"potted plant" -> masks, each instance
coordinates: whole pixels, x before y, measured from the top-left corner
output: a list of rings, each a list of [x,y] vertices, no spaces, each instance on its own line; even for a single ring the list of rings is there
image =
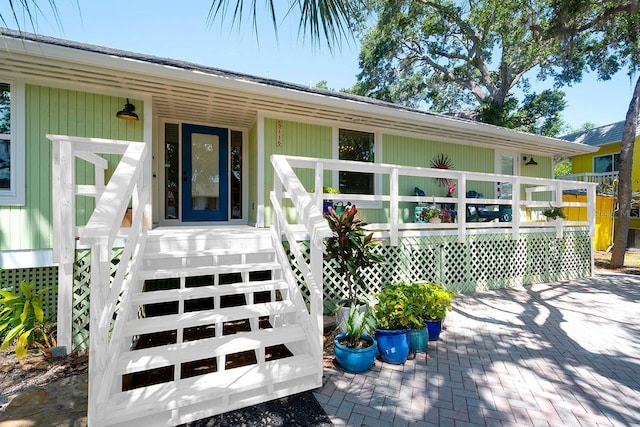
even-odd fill
[[[419,285],[424,298],[422,312],[429,336],[429,341],[434,341],[438,340],[442,327],[442,323],[448,311],[452,309],[451,300],[455,297],[456,293],[447,289],[442,285],[434,283],[423,283]]]
[[[376,296],[377,302],[374,308],[378,325],[375,333],[375,337],[377,342],[380,356],[384,362],[395,364],[402,364],[407,360],[410,349],[409,342],[409,331],[408,327],[411,322],[410,318],[411,314],[411,302],[407,293],[406,284],[402,283],[385,286]]]
[[[426,352],[428,344],[429,338],[424,315],[426,302],[428,294],[425,289],[422,283],[403,283],[400,285],[404,287],[404,291],[408,298],[409,305],[405,308],[406,317],[409,323],[409,344],[411,353],[419,353]]]
[[[547,221],[553,221],[559,219],[564,219],[565,215],[561,207],[555,207],[550,204],[550,207],[542,211],[542,213],[547,219]]]
[[[419,222],[441,223],[442,222],[449,223],[454,222],[449,212],[436,206],[434,204],[423,207],[419,214]]]
[[[358,304],[356,289],[356,284],[364,285],[363,279],[357,270],[383,262],[383,256],[379,254],[375,250],[379,242],[373,239],[373,233],[366,234],[364,227],[366,223],[360,218],[356,218],[357,208],[355,204],[346,206],[342,213],[338,214],[333,207],[329,207],[329,212],[325,217],[332,232],[332,236],[325,241],[325,259],[335,259],[337,263],[336,270],[345,279],[347,290],[347,298],[338,303],[338,324],[344,332],[349,308],[352,304]]]
[[[363,372],[369,370],[374,363],[378,349],[376,341],[372,338],[371,333],[375,330],[376,324],[376,320],[372,309],[370,305],[366,305],[364,312],[355,304],[351,304],[349,308],[349,313],[346,323],[346,331],[337,335],[334,339],[334,354],[337,363],[348,372],[357,373]]]
[[[329,213],[328,209],[329,207],[333,207],[333,201],[326,198],[323,202],[323,211],[324,215]],[[323,193],[326,194],[340,194],[339,190],[333,187],[328,186],[324,186],[323,189]]]

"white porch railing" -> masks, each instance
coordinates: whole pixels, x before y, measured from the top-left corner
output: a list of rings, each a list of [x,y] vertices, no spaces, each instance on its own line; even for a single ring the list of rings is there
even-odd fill
[[[71,346],[71,308],[76,237],[80,237],[80,243],[88,245],[91,251],[89,389],[88,417],[91,425],[99,419],[99,402],[104,402],[115,376],[108,367],[116,365],[107,360],[119,354],[113,348],[127,344],[118,342],[119,332],[127,316],[128,285],[135,280],[137,266],[136,259],[144,245],[146,235],[143,216],[150,194],[142,172],[147,149],[144,143],[53,135],[46,135],[53,145],[54,260],[59,263],[58,337],[61,344]],[[94,210],[85,227],[76,227],[75,221],[76,211],[74,198],[78,195],[94,197],[96,201]],[[78,185],[75,180],[74,167],[76,158],[83,159],[94,166],[94,185]],[[112,279],[111,270],[111,256],[117,238],[123,238],[125,243],[116,273]],[[105,186],[104,174],[109,163],[98,154],[118,154],[122,157],[108,182]],[[130,228],[121,228],[121,222],[130,203],[132,208],[132,219]]]
[[[587,173],[573,174],[560,177],[560,179],[567,180],[593,183],[597,184],[596,191],[598,194],[602,194],[614,196],[617,196],[618,184],[618,171],[613,172],[599,173]]]
[[[322,276],[323,262],[323,239],[331,236],[331,232],[319,208],[304,187],[285,158],[281,156],[273,156],[272,161],[274,168],[274,190],[270,196],[274,213],[274,221],[271,227],[272,237],[278,260],[283,267],[294,301],[300,312],[302,319],[306,319],[305,324],[310,330],[309,337],[313,337],[312,343],[314,359],[318,364],[319,372],[322,372],[323,336],[323,280]],[[308,235],[313,237],[310,240],[310,254],[308,260],[301,250],[296,231],[291,227],[284,212],[283,203],[284,198],[290,198],[298,214],[299,219]],[[302,284],[306,286],[305,290],[309,296],[309,306],[307,310],[298,282],[294,276],[291,263],[295,265],[303,277]],[[287,242],[294,260],[290,260],[282,244],[284,238]]]
[[[569,227],[587,227],[592,237],[595,229],[595,183],[461,171],[337,160],[274,155],[272,161],[280,181],[287,180],[284,184],[286,193],[278,195],[280,182],[276,182],[276,201],[287,197],[292,200],[300,219],[307,229],[321,230],[320,225],[312,221],[310,215],[321,212],[324,198],[352,203],[369,202],[378,202],[380,209],[388,217],[386,222],[370,223],[368,228],[375,231],[388,232],[391,245],[397,245],[399,234],[407,230],[430,231],[440,231],[447,230],[457,232],[458,242],[464,242],[468,234],[478,229],[509,229],[514,240],[519,239],[522,229],[555,228],[558,237],[562,237],[563,231]],[[352,194],[322,194],[322,187],[332,184],[323,182],[324,171],[347,171],[380,174],[387,190],[374,195]],[[413,204],[429,204],[454,205],[458,214],[456,223],[442,223],[438,224],[406,222],[400,222],[400,209]],[[403,179],[415,180],[417,178],[439,178],[454,181],[457,185],[457,197],[416,196],[400,194],[400,184]],[[466,217],[467,207],[474,205],[500,206],[512,210],[512,220],[507,222],[469,222]],[[556,207],[579,207],[587,209],[587,221],[567,221],[545,222],[541,212],[551,204]],[[510,185],[513,191],[510,199],[494,198],[466,198],[467,191],[473,189],[479,183],[489,183],[496,187]],[[309,193],[299,180],[289,176],[294,174],[293,169],[309,169],[314,171],[314,193]],[[587,202],[563,202],[562,193],[569,190],[586,193]],[[318,237],[310,234],[312,243]],[[315,209],[308,205],[310,197]]]
[[[583,173],[566,175],[559,178],[565,180],[584,182],[595,183],[602,187],[613,186],[613,183],[617,181],[618,177],[618,173],[616,170],[615,172],[595,173]]]

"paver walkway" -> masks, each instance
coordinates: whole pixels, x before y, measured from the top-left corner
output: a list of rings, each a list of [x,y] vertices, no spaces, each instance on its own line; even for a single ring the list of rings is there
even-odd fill
[[[523,288],[482,292],[458,296],[454,301],[454,311],[448,315],[440,342],[430,342],[428,351],[401,365],[391,365],[376,361],[375,367],[366,374],[349,374],[337,369],[325,369],[323,388],[316,391],[315,395],[336,426],[640,426],[640,276],[600,274],[592,278],[558,283],[534,285]]]

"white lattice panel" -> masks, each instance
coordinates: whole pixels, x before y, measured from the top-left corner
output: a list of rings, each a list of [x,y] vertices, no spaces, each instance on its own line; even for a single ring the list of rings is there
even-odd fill
[[[358,296],[372,295],[386,284],[403,280],[416,281],[430,281],[440,283],[457,292],[469,292],[479,290],[501,288],[590,276],[590,265],[591,247],[588,232],[565,232],[563,239],[556,239],[555,233],[539,233],[523,234],[520,240],[513,241],[508,234],[481,234],[468,237],[466,243],[458,243],[455,236],[435,236],[413,237],[401,239],[397,247],[381,245],[376,248],[385,256],[385,263],[368,268],[361,272],[366,286],[358,288]],[[324,260],[324,303],[326,312],[333,311],[337,302],[345,298],[347,294],[346,284],[336,270],[336,263],[332,260]]]

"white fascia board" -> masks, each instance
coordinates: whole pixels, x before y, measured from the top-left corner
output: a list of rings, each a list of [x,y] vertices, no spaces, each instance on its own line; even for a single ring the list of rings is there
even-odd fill
[[[454,129],[481,134],[485,137],[493,137],[511,140],[516,144],[552,146],[557,151],[572,155],[591,153],[597,151],[597,148],[564,140],[525,133],[497,126],[462,120],[433,113],[423,113],[368,103],[354,99],[336,98],[322,94],[305,92],[242,79],[208,73],[198,70],[188,70],[174,66],[153,63],[135,59],[88,51],[72,47],[60,46],[31,41],[8,38],[4,40],[6,49],[18,51],[45,58],[51,57],[91,65],[154,76],[161,76],[172,80],[190,82],[229,89],[259,95],[276,97],[309,104],[321,105],[328,108],[344,111],[355,111],[371,115],[388,117],[407,122],[427,124],[443,129]]]
[[[7,269],[32,268],[47,267],[57,265],[53,262],[52,249],[35,249],[33,250],[0,251],[0,268]]]

